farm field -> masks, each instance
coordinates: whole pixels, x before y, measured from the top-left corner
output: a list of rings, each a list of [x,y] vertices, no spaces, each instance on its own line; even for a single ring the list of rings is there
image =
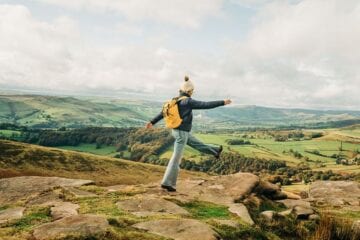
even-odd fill
[[[256,157],[264,159],[273,159],[286,161],[287,165],[291,166],[295,166],[301,163],[307,163],[313,170],[324,171],[329,170],[351,172],[360,172],[360,165],[348,165],[336,164],[336,157],[333,155],[340,155],[347,159],[351,159],[359,155],[360,147],[360,137],[356,136],[360,130],[359,125],[356,129],[342,129],[320,130],[325,136],[308,140],[301,140],[275,141],[274,138],[267,133],[261,132],[244,132],[233,134],[196,133],[194,135],[198,138],[206,143],[212,144],[223,145],[225,151],[234,151],[249,157]],[[185,147],[184,157],[192,160],[199,161],[203,158],[199,152],[189,147]],[[241,139],[245,141],[250,141],[251,145],[229,145],[226,141],[230,139]],[[161,158],[171,158],[172,148],[171,147],[161,155]],[[314,130],[306,130],[304,135],[309,134]],[[296,156],[295,153],[301,154]]]

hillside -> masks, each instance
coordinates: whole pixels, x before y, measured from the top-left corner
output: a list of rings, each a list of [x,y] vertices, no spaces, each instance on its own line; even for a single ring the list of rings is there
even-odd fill
[[[147,183],[156,181],[160,181],[165,169],[163,167],[117,159],[108,157],[57,149],[10,141],[0,140],[0,178],[26,175],[53,176],[73,178],[80,178],[93,180],[96,184],[104,186],[105,185],[126,184]],[[181,177],[198,176],[201,174],[182,170]]]
[[[68,127],[99,126],[109,126],[122,127],[143,126],[145,122],[152,118],[161,110],[162,102],[144,101],[129,101],[114,99],[94,97],[81,98],[53,96],[27,95],[0,95],[0,123],[5,122],[39,128],[56,128],[64,126]],[[291,109],[271,108],[256,106],[237,106],[219,108],[209,111],[200,110],[195,112],[195,129],[201,129],[208,130],[208,124],[212,124],[213,129],[228,129],[254,127],[269,127],[288,126],[293,125],[297,126],[322,127],[331,127],[344,126],[360,122],[360,111],[327,111],[300,109]]]
[[[92,239],[111,239],[115,240],[136,239],[153,240],[176,239],[186,240],[190,239],[209,240],[261,239],[266,240],[289,239],[308,239],[320,240],[329,233],[334,239],[355,240],[360,232],[356,225],[360,221],[358,201],[360,194],[360,183],[349,181],[317,181],[311,185],[309,191],[302,191],[299,195],[282,190],[279,185],[273,184],[251,173],[239,172],[230,175],[214,176],[182,170],[176,193],[169,193],[159,188],[159,181],[164,171],[163,167],[82,153],[4,140],[0,140],[0,239],[14,240],[21,239],[37,240]],[[329,213],[337,219],[329,223]]]

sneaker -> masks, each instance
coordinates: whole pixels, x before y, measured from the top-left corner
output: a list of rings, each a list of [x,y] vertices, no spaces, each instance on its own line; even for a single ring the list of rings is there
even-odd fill
[[[165,189],[169,192],[176,192],[176,189],[170,186],[162,185],[161,184],[161,188]]]
[[[215,156],[216,159],[219,159],[222,151],[223,149],[222,145],[220,145],[219,149],[216,155]]]

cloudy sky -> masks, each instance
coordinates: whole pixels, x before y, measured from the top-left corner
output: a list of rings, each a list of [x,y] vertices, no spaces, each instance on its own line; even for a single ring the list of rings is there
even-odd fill
[[[59,94],[99,94],[117,96],[124,92],[138,92],[161,99],[176,94],[185,74],[189,75],[196,87],[194,98],[233,98],[237,104],[252,104],[265,106],[340,109],[360,109],[360,0],[207,0],[102,0],[0,0],[0,90],[15,89],[44,91]]]

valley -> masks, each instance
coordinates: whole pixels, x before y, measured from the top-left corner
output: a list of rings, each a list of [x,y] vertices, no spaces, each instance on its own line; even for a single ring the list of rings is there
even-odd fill
[[[158,240],[176,237],[179,232],[160,231],[155,227],[161,224],[181,226],[180,236],[190,236],[192,226],[202,227],[206,234],[206,239],[215,239],[220,236],[224,239],[299,239],[306,236],[310,239],[326,229],[332,229],[331,223],[350,239],[357,239],[352,230],[359,220],[357,199],[359,194],[360,170],[360,128],[358,112],[271,109],[255,106],[227,108],[208,115],[202,112],[197,113],[193,134],[204,142],[223,146],[224,150],[220,159],[205,155],[189,147],[185,148],[180,174],[178,193],[168,195],[158,187],[172,153],[173,139],[169,131],[160,124],[152,129],[145,129],[144,124],[162,107],[158,102],[113,100],[99,98],[81,99],[70,97],[36,96],[16,96],[0,96],[0,187],[0,221],[0,238],[13,239],[45,239],[50,235],[58,238],[58,223],[69,237],[79,237],[72,230],[73,223],[86,228],[94,227],[91,237],[95,239],[147,239]],[[18,188],[25,183],[30,184],[25,191]],[[86,238],[86,231],[81,230],[81,235]],[[100,222],[93,227],[92,221]],[[337,231],[330,233],[337,237]],[[226,119],[222,123],[219,118]]]

